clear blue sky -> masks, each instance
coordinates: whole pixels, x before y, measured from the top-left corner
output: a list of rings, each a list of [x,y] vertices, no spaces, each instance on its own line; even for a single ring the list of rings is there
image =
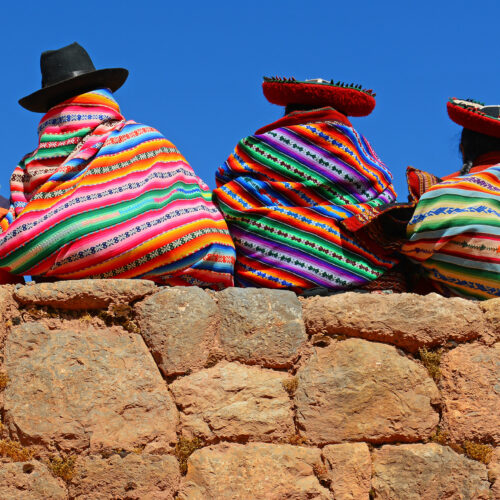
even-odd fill
[[[447,97],[471,97],[490,104],[500,104],[498,22],[500,15],[500,1],[426,0],[415,2],[361,0],[357,2],[276,0],[246,2],[230,1],[90,1],[6,2],[2,7],[1,39],[3,70],[0,87],[3,100],[0,138],[3,152],[0,176],[0,195],[9,196],[9,176],[20,158],[36,146],[36,128],[41,115],[28,112],[16,104],[18,99],[40,87],[39,53],[77,41],[88,50],[97,68],[124,66],[130,70],[129,79],[116,96],[126,117],[156,127],[174,142],[202,178],[213,188],[215,170],[228,156],[238,140],[282,115],[282,108],[267,103],[261,92],[262,75],[294,76],[298,79],[320,77],[359,83],[377,92],[377,106],[370,117],[352,119],[356,128],[364,134],[393,173],[400,200],[406,197],[405,169],[408,164],[440,175],[457,170],[461,165],[457,151],[460,127],[450,121],[445,110]]]

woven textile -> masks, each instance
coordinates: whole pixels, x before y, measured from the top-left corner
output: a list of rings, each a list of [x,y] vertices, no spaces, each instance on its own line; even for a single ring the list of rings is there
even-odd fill
[[[295,113],[293,117],[289,115],[239,142],[234,152],[217,172],[216,179],[218,188],[214,191],[214,197],[225,217],[237,249],[235,280],[241,286],[251,286],[292,289],[298,292],[317,287],[339,290],[361,286],[379,277],[396,264],[397,260],[381,251],[375,244],[360,243],[354,230],[373,219],[381,206],[395,200],[390,173],[363,137],[356,132],[345,117],[331,109],[331,120],[327,118],[328,113],[323,110],[323,120],[317,121],[318,112]]]
[[[132,121],[125,121],[111,93],[106,90],[98,90],[70,99],[50,110],[42,119],[39,126],[39,145],[35,152],[26,156],[15,170],[11,179],[11,209],[0,223],[0,268],[15,274],[49,277],[60,279],[101,278],[143,278],[170,285],[230,286],[233,281],[234,247],[222,216],[212,202],[210,190],[194,173],[179,151],[155,129]]]
[[[438,290],[447,295],[456,295],[471,298],[485,299],[500,296],[500,165],[494,165],[482,171],[442,182],[431,187],[420,199],[408,227],[409,242],[403,246],[402,252],[421,266],[425,276],[433,282]]]

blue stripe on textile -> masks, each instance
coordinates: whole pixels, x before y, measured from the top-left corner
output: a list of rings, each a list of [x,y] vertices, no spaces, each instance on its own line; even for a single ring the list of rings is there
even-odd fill
[[[466,268],[471,268],[488,271],[495,272],[500,276],[500,265],[490,261],[482,261],[467,259],[462,257],[458,257],[448,254],[439,253],[435,253],[431,259],[431,260],[444,262],[449,263]]]

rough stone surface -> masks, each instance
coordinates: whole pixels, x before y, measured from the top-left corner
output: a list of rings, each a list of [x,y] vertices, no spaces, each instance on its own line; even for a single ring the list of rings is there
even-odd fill
[[[452,440],[459,443],[465,440],[492,442],[498,445],[500,441],[500,343],[496,343],[492,348],[478,344],[462,345],[444,355],[441,362],[441,370],[442,374],[441,387],[443,399],[442,426]]]
[[[0,463],[0,498],[6,500],[64,500],[68,498],[65,486],[63,482],[53,477],[45,465],[37,461],[29,461],[31,462]]]
[[[480,303],[480,307],[484,313],[485,321],[488,328],[483,337],[487,344],[491,344],[497,341],[500,341],[500,298],[495,298]]]
[[[0,286],[0,361],[2,358],[1,347],[3,347],[8,331],[15,321],[20,319],[16,303],[13,299],[12,295],[14,287],[10,285]]]
[[[385,295],[377,294],[362,294],[349,292],[328,297],[314,297],[304,301],[304,320],[308,334],[345,335],[394,344],[411,352],[416,352],[421,347],[430,347],[444,344],[448,341],[465,341],[479,337],[486,329],[483,315],[478,305],[474,302],[459,298],[445,298],[434,293],[424,296],[405,293]]]
[[[342,443],[344,444],[329,445],[325,446],[322,450],[323,459],[327,468],[327,476],[330,481],[330,488],[334,495],[335,500],[369,500],[369,496],[371,485],[371,477],[372,469],[370,452],[368,446],[364,443]]]
[[[174,287],[167,288],[137,304],[138,321],[141,333],[162,373],[166,376],[184,374],[196,369],[202,368],[207,361],[216,330],[217,314],[217,306],[215,302],[206,292],[196,287]]]
[[[385,446],[373,452],[373,471],[372,488],[376,499],[432,500],[445,499],[486,500],[490,498],[486,467],[480,463],[457,454],[448,447],[445,447],[432,443],[395,446]]]
[[[496,448],[487,466],[437,444],[402,444],[430,441],[442,412],[440,442],[461,443],[470,454],[475,450],[464,442],[498,445],[500,404],[500,330],[500,299],[477,302],[431,296],[363,294],[346,293],[326,298],[298,298],[290,292],[273,290],[231,289],[221,292],[204,291],[195,287],[159,287],[146,280],[84,280],[72,282],[0,286],[0,499],[175,499],[286,499],[326,498],[345,499],[500,499],[500,447]],[[446,346],[441,363],[440,393],[420,361],[411,356],[419,347]],[[53,475],[45,460],[51,455],[76,457],[75,476],[66,483]],[[24,457],[17,445],[33,447],[36,459],[28,463],[10,463]],[[187,477],[179,477],[190,449],[204,446],[189,457]],[[301,324],[303,304],[308,331]],[[369,452],[369,443],[383,446]]]
[[[84,280],[73,280],[27,285],[16,289],[13,297],[22,304],[28,304],[44,306],[50,306],[55,308],[76,310],[85,309],[105,309],[111,304],[128,304],[156,292],[158,289],[153,281],[145,280],[128,280],[124,279],[106,280],[82,279]]]
[[[179,487],[180,475],[178,462],[174,457],[131,453],[122,459],[118,454],[106,459],[96,456],[90,456],[79,459],[76,464],[75,475],[69,484],[69,492],[72,499],[79,500],[87,499],[98,500],[119,499],[136,500],[151,499],[160,500],[173,499]]]
[[[225,444],[208,447],[197,451],[189,458],[188,470],[178,498],[188,500],[227,499],[263,500],[290,499],[331,499],[331,494],[319,482],[314,473],[314,466],[321,463],[320,453],[318,449],[286,445],[256,444],[245,445],[235,444]]]
[[[217,438],[228,440],[246,439],[264,441],[277,440],[291,435],[295,433],[290,399],[283,386],[283,382],[291,377],[287,374],[250,366],[246,366],[236,362],[222,362],[216,366],[176,380],[170,386],[178,407],[181,412],[181,426],[183,435],[187,437],[199,437],[207,441]]]
[[[490,461],[488,465],[488,478],[492,485],[491,490],[493,499],[500,499],[500,447],[497,447],[494,451]]]
[[[70,330],[51,331],[39,324],[30,323],[13,328],[6,343],[4,367],[10,380],[4,393],[4,423],[12,436],[24,444],[39,445],[52,452],[56,448],[64,452],[85,451],[96,452],[117,448],[131,449],[144,445],[146,450],[163,450],[176,440],[177,411],[168,390],[141,337],[111,329],[74,331]]]
[[[398,353],[395,347],[359,339],[349,339],[341,342],[335,342],[324,348],[317,349],[315,353],[298,371],[298,387],[295,398],[298,424],[304,431],[304,435],[313,442],[320,444],[337,443],[345,441],[364,441],[379,443],[399,441],[412,442],[428,437],[439,421],[438,414],[430,405],[439,401],[438,389],[424,367]]]
[[[251,289],[229,288],[218,294],[219,305],[221,318],[220,333],[220,339],[222,347],[229,359],[270,367],[289,367],[298,355],[300,347],[306,342],[307,338],[302,319],[302,310],[301,305],[295,294],[289,291],[262,289]]]

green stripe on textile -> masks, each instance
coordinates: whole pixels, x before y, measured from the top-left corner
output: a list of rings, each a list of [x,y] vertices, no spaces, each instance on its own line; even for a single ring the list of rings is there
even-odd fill
[[[68,145],[61,146],[54,148],[40,148],[37,153],[33,158],[40,159],[61,156],[67,156],[74,150],[76,145],[70,144]]]
[[[464,264],[455,264],[451,262],[445,262],[441,260],[436,260],[432,257],[425,263],[432,263],[436,268],[446,270],[452,273],[462,276],[465,281],[470,277],[486,280],[490,280],[498,283],[498,273],[494,271],[490,271],[485,269],[479,269],[471,267],[464,267]]]
[[[63,146],[56,148],[51,148],[41,149],[37,150],[34,155],[26,159],[25,165],[34,160],[41,160],[51,158],[62,157],[66,157],[75,149],[75,145],[66,145],[68,146]]]
[[[373,279],[386,269],[378,266],[377,266],[360,255],[315,235],[307,230],[302,230],[266,217],[261,215],[253,217],[247,213],[244,218],[256,220],[249,222],[227,218],[234,224],[242,229],[257,235],[267,240],[270,236],[269,229],[258,227],[259,223],[273,228],[272,239],[284,245],[308,254],[321,261],[325,261],[329,259],[331,264],[337,265],[357,275]],[[304,241],[312,242],[321,247],[354,262],[365,266],[370,269],[363,270],[353,264],[341,260],[307,244],[300,241],[295,240],[300,239]],[[277,231],[284,233],[280,235]]]
[[[484,198],[481,192],[477,192],[474,196],[461,196],[455,193],[439,193],[439,195],[432,198],[424,196],[418,203],[419,209],[423,207],[428,210],[432,207],[440,208],[453,207],[466,207],[474,204],[489,205],[497,207],[495,208],[500,208],[500,200],[496,198]]]
[[[76,131],[58,134],[54,134],[46,133],[42,134],[39,141],[40,143],[53,142],[59,142],[67,140],[76,137],[82,137],[88,134],[92,129],[89,127],[87,127]]]
[[[492,215],[486,219],[484,215],[478,214],[473,216],[469,214],[464,214],[460,216],[454,216],[448,220],[446,216],[442,216],[442,220],[427,220],[419,224],[417,229],[410,227],[411,235],[417,235],[424,232],[443,230],[462,227],[467,232],[466,228],[475,225],[495,227],[500,227],[500,219]]]
[[[457,293],[473,298],[479,298],[483,299],[489,295],[488,293],[474,288],[467,285],[460,286],[450,281],[440,279],[434,276],[432,270],[434,268],[443,275],[450,274],[454,274],[460,276],[463,281],[481,284],[487,281],[498,283],[498,273],[491,271],[478,269],[436,260],[431,258],[425,262],[424,266],[431,277],[437,281],[445,285],[449,288],[457,291]],[[484,286],[487,287],[486,283]]]
[[[244,144],[243,139],[239,144],[246,154],[253,158],[256,162],[270,168],[288,178],[290,182],[310,183],[309,185],[314,186],[317,194],[332,203],[345,203],[345,200],[332,201],[332,194],[336,192],[340,196],[352,203],[358,202],[350,193],[343,189],[341,185],[337,184],[333,185],[330,181],[320,174],[304,167],[304,165],[284,154],[276,150],[267,144],[252,136],[245,139],[253,146],[250,147]],[[266,153],[258,153],[253,147],[258,147],[264,150]],[[274,161],[265,156],[267,154],[276,157],[278,161]],[[292,172],[290,168],[286,168],[282,163],[298,170],[298,172]],[[312,180],[305,178],[305,176],[309,176]],[[328,186],[331,189],[325,189],[324,186]]]
[[[3,265],[10,266],[19,258],[33,251],[33,255],[23,264],[11,271],[18,274],[25,273],[33,266],[39,263],[66,244],[87,234],[105,229],[131,219],[147,211],[158,210],[176,200],[195,200],[201,196],[201,190],[189,194],[180,191],[185,188],[193,186],[179,182],[163,190],[152,190],[132,200],[119,203],[94,210],[78,213],[60,222],[49,231],[38,235],[23,247],[13,252],[3,260]],[[92,222],[92,218],[102,218],[100,221]],[[160,204],[155,200],[166,197]],[[113,218],[105,217],[111,214],[116,214]],[[167,196],[170,192],[172,196]]]

